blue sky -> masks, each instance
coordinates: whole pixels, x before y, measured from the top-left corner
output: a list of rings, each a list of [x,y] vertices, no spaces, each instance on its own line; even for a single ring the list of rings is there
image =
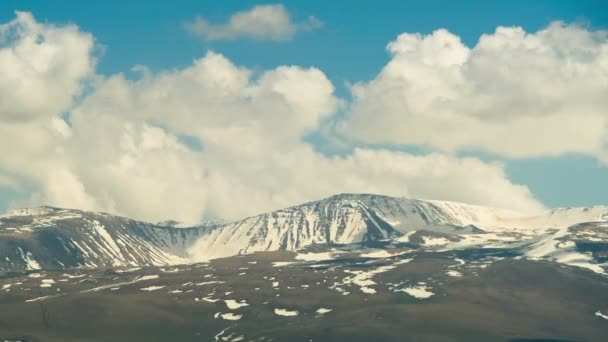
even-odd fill
[[[496,1],[384,1],[373,7],[368,1],[337,2],[333,1],[282,1],[296,19],[313,15],[324,21],[325,29],[301,34],[294,40],[281,44],[243,39],[235,41],[204,42],[183,31],[183,24],[197,15],[203,15],[213,21],[222,22],[234,12],[244,10],[257,3],[231,0],[219,2],[213,1],[121,1],[111,0],[100,2],[30,0],[26,1],[5,0],[0,5],[0,20],[5,22],[13,18],[13,10],[31,11],[39,20],[57,23],[76,23],[85,31],[93,33],[99,43],[107,47],[99,66],[99,71],[107,74],[125,71],[140,63],[154,69],[182,67],[211,49],[221,52],[236,62],[254,68],[269,68],[282,64],[309,65],[319,67],[335,82],[340,96],[348,96],[348,92],[341,86],[343,82],[371,79],[387,61],[386,44],[402,32],[414,32],[429,33],[439,28],[445,28],[461,37],[468,46],[474,45],[481,34],[493,32],[497,26],[522,26],[528,31],[536,31],[552,21],[580,22],[597,29],[608,28],[608,3],[602,0]]]
[[[365,82],[373,79],[390,59],[385,47],[402,32],[417,32],[428,34],[439,28],[444,28],[459,36],[467,46],[472,47],[483,33],[493,33],[497,26],[521,26],[528,32],[534,32],[557,20],[578,24],[591,30],[608,29],[608,2],[604,1],[351,1],[282,1],[295,21],[303,21],[309,16],[314,16],[325,24],[321,29],[298,32],[292,40],[279,42],[242,38],[211,41],[199,38],[184,29],[184,24],[197,16],[202,16],[213,23],[225,22],[233,13],[245,10],[259,3],[239,1],[109,1],[97,2],[75,1],[19,1],[5,0],[0,3],[0,22],[4,23],[13,19],[15,10],[32,12],[37,21],[62,25],[73,22],[83,31],[93,33],[96,43],[104,49],[96,52],[100,58],[96,73],[110,75],[122,72],[129,78],[137,77],[131,70],[135,65],[145,65],[153,71],[184,68],[210,50],[221,53],[234,63],[259,72],[281,65],[293,65],[318,68],[324,72],[336,88],[336,96],[349,101],[350,95],[347,84],[357,82]],[[486,161],[504,162],[507,175],[512,182],[527,185],[537,199],[549,207],[608,204],[608,168],[593,157],[580,154],[571,154],[530,158],[512,158],[489,153],[459,152],[460,156],[474,156]],[[308,140],[320,151],[330,155],[336,151],[323,140],[312,135]],[[420,153],[426,149],[392,143],[391,149]],[[3,190],[4,206],[14,197],[13,190]]]

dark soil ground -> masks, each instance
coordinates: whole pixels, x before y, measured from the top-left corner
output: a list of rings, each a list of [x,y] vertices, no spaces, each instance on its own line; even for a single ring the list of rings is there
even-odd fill
[[[548,262],[536,262],[513,258],[497,259],[496,254],[472,253],[458,255],[453,252],[408,254],[386,259],[367,259],[346,256],[340,259],[274,267],[272,262],[293,260],[294,253],[276,252],[221,259],[210,263],[163,268],[149,267],[136,270],[80,270],[69,272],[40,272],[36,275],[22,273],[0,274],[0,340],[49,341],[359,341],[608,341],[608,320],[595,315],[597,311],[608,314],[608,279],[589,271]],[[340,283],[357,271],[369,272],[392,263],[397,267],[371,276],[376,294],[365,293],[355,283],[340,285],[342,292],[335,289],[334,283]],[[425,299],[415,297],[398,289],[419,285],[423,283],[434,295]],[[234,309],[228,309],[225,299],[244,300],[249,305]],[[297,310],[299,315],[291,317],[276,315],[275,309]],[[243,316],[238,320],[221,319],[225,312]],[[158,278],[132,282],[145,275],[158,275]],[[316,314],[318,308],[329,308],[332,312]],[[462,276],[449,276],[448,270],[459,272]],[[414,259],[410,262],[398,264],[399,259]],[[51,287],[41,287],[45,280]],[[164,287],[147,291],[152,286]]]

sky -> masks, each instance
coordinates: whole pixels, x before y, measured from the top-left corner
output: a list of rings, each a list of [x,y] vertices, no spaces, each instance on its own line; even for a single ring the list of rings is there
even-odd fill
[[[0,209],[45,204],[111,212],[151,221],[171,218],[193,223],[205,218],[237,218],[325,197],[337,192],[375,192],[389,195],[458,201],[532,211],[550,207],[608,205],[608,3],[604,1],[381,1],[369,2],[289,1],[280,3],[193,1],[154,2],[4,1],[0,5],[0,88]]]

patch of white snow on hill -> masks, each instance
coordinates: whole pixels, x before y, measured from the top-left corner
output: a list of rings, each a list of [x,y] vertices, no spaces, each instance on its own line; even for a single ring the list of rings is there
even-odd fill
[[[81,278],[86,276],[86,274],[75,275],[65,274],[63,275],[67,276],[70,279],[74,279]]]
[[[136,271],[141,269],[141,267],[133,267],[135,268],[131,268],[122,270],[117,270],[114,272],[119,273],[127,273]]]
[[[450,241],[445,238],[437,238],[425,236],[422,237],[425,246],[442,246],[448,244]]]
[[[500,232],[475,234],[466,234],[460,235],[460,241],[456,242],[451,242],[449,246],[452,249],[460,249],[468,247],[477,246],[484,248],[507,248],[512,246],[510,244],[516,242],[520,242],[524,239],[530,239],[535,235],[530,233],[530,235],[521,233],[515,234],[509,231]]]
[[[526,253],[526,256],[530,259],[538,259],[549,256],[559,250],[557,246],[560,242],[558,239],[568,235],[568,227],[561,229],[549,237],[542,239],[538,242],[532,244]]]
[[[291,310],[275,308],[274,311],[274,312],[276,315],[289,317],[298,316],[299,314],[300,313],[296,310]]]
[[[465,260],[464,260],[460,258],[454,258],[454,262],[455,261],[459,263],[458,265],[453,265],[448,267],[454,267],[464,265],[466,263]]]
[[[361,291],[367,294],[374,294],[378,291],[370,287],[377,284],[372,278],[377,274],[386,272],[395,268],[400,264],[407,263],[413,259],[402,259],[390,265],[381,266],[371,270],[366,271],[360,270],[345,270],[346,273],[352,274],[352,276],[348,276],[344,278],[340,282],[336,282],[328,288],[334,289],[344,294],[343,286],[353,284],[359,286]]]
[[[126,282],[117,283],[101,286],[82,291],[81,292],[81,293],[85,293],[94,291],[98,291],[106,289],[120,286],[127,285],[149,280],[157,279],[160,277],[157,275],[146,275],[148,276],[144,276],[133,279],[132,281]]]
[[[41,269],[41,267],[39,263],[34,259],[32,254],[29,251],[24,253],[22,249],[19,246],[17,249],[22,259],[26,264],[26,265],[27,270],[37,270]]]
[[[360,288],[361,291],[367,294],[375,294],[378,292],[374,289],[369,287],[364,286]]]
[[[387,258],[401,255],[406,253],[408,252],[401,252],[391,253],[386,250],[380,250],[376,251],[362,254],[360,256],[364,258]]]
[[[26,303],[31,302],[35,302],[44,300],[60,296],[61,295],[54,295],[50,296],[43,296],[31,299],[25,300]]]
[[[321,253],[305,253],[297,254],[295,258],[295,259],[299,260],[310,261],[322,261],[334,259],[332,255],[332,252],[323,252]]]
[[[462,277],[462,273],[459,272],[454,270],[448,270],[450,271],[446,272],[447,275],[453,277]]]
[[[53,279],[42,279],[42,283],[41,283],[40,287],[45,288],[49,288],[53,286],[51,285],[55,284],[55,281]]]
[[[112,264],[115,266],[123,266],[125,263],[121,260],[124,259],[120,249],[112,237],[101,223],[96,220],[92,220],[92,227],[97,234],[101,237],[101,243],[105,244],[104,248],[109,255],[113,256]]]
[[[224,300],[225,303],[230,310],[234,310],[250,305],[244,300],[238,302],[235,300]]]
[[[394,291],[397,292],[404,292],[408,294],[413,297],[420,299],[425,299],[430,297],[434,295],[434,293],[428,290],[430,289],[425,285],[418,285],[420,286],[406,287],[408,288],[398,289]]]
[[[283,261],[281,262],[273,262],[273,267],[280,267],[289,266],[294,264],[298,264],[298,262],[290,261]]]
[[[214,336],[214,340],[217,341],[228,341],[231,337],[234,334],[232,334],[225,336],[224,335],[227,331],[234,327],[234,325],[232,326],[230,326],[224,329]]]
[[[222,314],[221,314],[218,316],[225,320],[229,320],[233,321],[240,320],[243,316],[242,314],[226,313]]]
[[[576,244],[572,241],[561,241],[560,239],[568,236],[570,232],[567,226],[559,230],[552,235],[540,239],[541,240],[530,245],[525,253],[527,258],[533,260],[538,260],[542,259],[555,261],[564,264],[577,267],[586,268],[596,273],[607,275],[606,271],[599,265],[592,262],[594,260],[591,256],[581,253],[576,250]]]
[[[597,316],[605,319],[608,320],[608,315],[605,315],[603,314],[599,311],[598,311],[594,314]]]
[[[334,310],[333,309],[325,308],[320,308],[316,310],[316,313],[320,315],[322,315],[330,312]]]
[[[417,232],[414,230],[415,231],[411,231],[402,236],[401,236],[397,238],[393,240],[395,241],[405,243],[410,242],[410,236]]]
[[[213,281],[209,281],[197,283],[193,284],[196,286],[201,286],[213,284],[222,284],[226,282],[224,281],[219,281],[215,280]]]
[[[208,297],[203,297],[205,298],[201,298],[200,300],[206,301],[207,302],[214,303],[219,301],[219,299],[216,299]],[[199,301],[199,299],[199,298],[195,298],[195,301]]]
[[[588,262],[578,261],[574,262],[570,262],[566,263],[568,265],[588,269],[596,273],[605,275],[607,274],[603,267],[597,264],[593,264]]]
[[[146,291],[153,291],[161,289],[165,287],[165,285],[160,285],[162,286],[151,286],[143,288],[142,288],[139,290]]]

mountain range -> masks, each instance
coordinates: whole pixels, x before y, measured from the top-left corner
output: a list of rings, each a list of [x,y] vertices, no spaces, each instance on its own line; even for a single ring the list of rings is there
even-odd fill
[[[413,248],[435,250],[500,247],[509,248],[521,255],[530,258],[545,258],[588,268],[601,273],[607,269],[606,260],[608,256],[608,206],[551,209],[536,215],[523,214],[513,211],[453,202],[410,199],[367,194],[340,194],[323,199],[227,223],[210,223],[199,226],[182,228],[175,221],[153,224],[104,213],[47,207],[16,209],[0,217],[0,271],[163,265],[176,265],[265,251],[294,251],[304,248],[354,244],[371,247],[389,244],[408,244]]]
[[[555,342],[578,341],[605,341],[608,330],[608,206],[554,209],[532,215],[512,211],[453,202],[421,200],[365,194],[343,194],[231,222],[210,222],[189,228],[171,220],[153,224],[104,213],[47,207],[16,209],[0,217],[0,341],[232,341],[454,341]]]

